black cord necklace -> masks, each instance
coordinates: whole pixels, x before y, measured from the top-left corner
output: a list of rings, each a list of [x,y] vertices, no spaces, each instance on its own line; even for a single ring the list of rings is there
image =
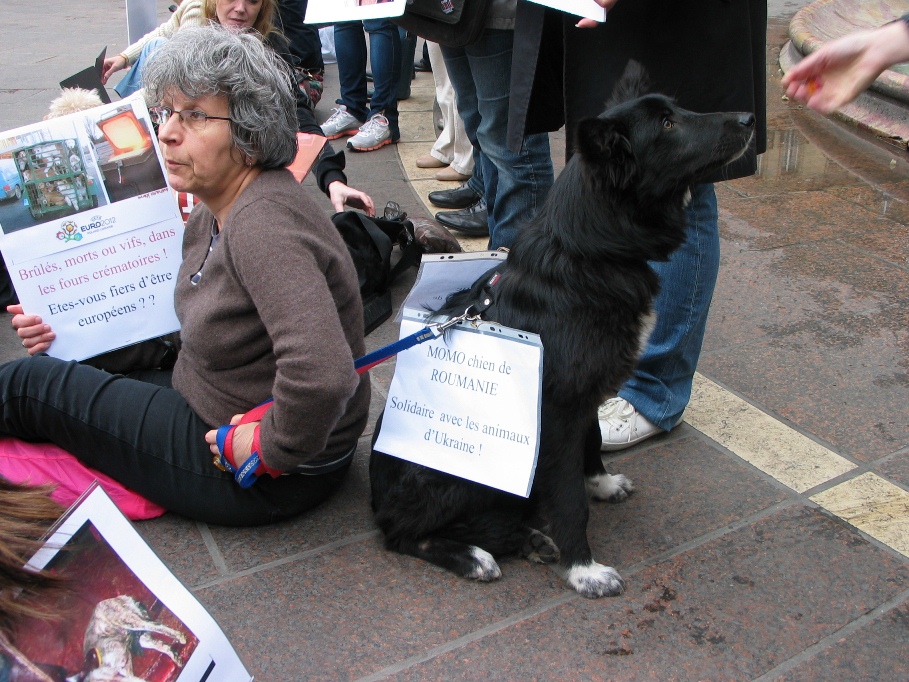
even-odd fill
[[[212,252],[217,242],[220,233],[217,226],[217,222],[213,216],[210,230],[211,232],[211,241],[208,249],[198,271],[189,278],[192,285],[198,285],[201,280],[204,268],[208,258]]]

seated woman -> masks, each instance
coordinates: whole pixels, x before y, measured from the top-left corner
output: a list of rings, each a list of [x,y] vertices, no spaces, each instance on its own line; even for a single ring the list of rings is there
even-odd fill
[[[203,25],[202,0],[177,0],[177,7],[168,21],[160,25],[128,47],[121,53],[104,61],[101,80],[104,85],[114,73],[123,69],[130,68],[130,72],[125,75],[114,89],[120,97],[125,97],[137,91],[141,86],[144,65],[157,48],[182,28]]]
[[[154,502],[193,519],[227,525],[256,525],[294,516],[328,498],[344,478],[367,419],[370,394],[368,377],[354,372],[354,358],[364,354],[363,317],[356,274],[345,245],[335,227],[285,168],[296,152],[293,84],[284,64],[254,36],[213,26],[182,30],[157,51],[146,72],[153,115],[172,188],[194,194],[201,202],[187,223],[175,296],[182,346],[172,371],[142,372],[143,381],[37,354],[47,349],[55,335],[33,315],[16,314],[12,322],[32,357],[0,365],[0,432],[23,440],[52,442]],[[218,451],[215,430],[272,396],[275,404],[257,423],[238,425],[233,433],[234,463],[245,462],[256,441],[267,473],[245,490],[211,460]]]

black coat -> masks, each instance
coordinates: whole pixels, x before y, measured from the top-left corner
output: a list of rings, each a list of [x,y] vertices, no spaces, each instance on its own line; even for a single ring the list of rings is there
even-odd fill
[[[601,113],[615,83],[621,77],[629,60],[641,62],[650,77],[651,90],[674,97],[680,106],[697,112],[748,111],[757,116],[754,150],[707,180],[714,181],[752,175],[756,169],[756,154],[766,150],[766,0],[618,0],[604,24],[592,29],[575,28],[578,18],[523,0],[519,0],[515,28],[508,139],[510,148],[517,149],[524,134],[557,130],[567,124],[570,155],[572,134],[578,121]]]

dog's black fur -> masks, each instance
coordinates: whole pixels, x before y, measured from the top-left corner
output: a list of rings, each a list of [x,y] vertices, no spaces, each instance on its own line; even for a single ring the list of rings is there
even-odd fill
[[[607,475],[601,459],[596,410],[603,400],[630,376],[649,328],[652,301],[660,285],[647,261],[664,260],[685,241],[685,206],[691,184],[743,154],[753,136],[754,116],[741,113],[696,114],[678,107],[670,98],[655,94],[640,95],[640,76],[624,80],[618,100],[599,117],[580,122],[576,135],[576,152],[556,182],[538,217],[520,233],[492,290],[494,301],[482,318],[540,334],[544,347],[542,418],[538,464],[531,494],[527,500],[373,451],[370,467],[373,509],[389,549],[421,558],[472,579],[493,580],[501,574],[493,557],[521,553],[534,561],[559,563],[561,573],[573,588],[588,598],[622,593],[624,584],[616,570],[593,561],[586,536],[588,509],[585,487],[595,499],[625,500],[633,486],[624,476]],[[454,295],[441,313],[456,314],[483,297],[488,272],[468,291]]]

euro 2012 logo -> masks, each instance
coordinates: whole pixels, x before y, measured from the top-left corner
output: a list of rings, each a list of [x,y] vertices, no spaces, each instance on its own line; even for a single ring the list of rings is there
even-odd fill
[[[73,221],[67,221],[62,223],[60,231],[56,235],[58,239],[65,242],[74,241],[80,241],[84,236],[79,232],[78,227]]]

